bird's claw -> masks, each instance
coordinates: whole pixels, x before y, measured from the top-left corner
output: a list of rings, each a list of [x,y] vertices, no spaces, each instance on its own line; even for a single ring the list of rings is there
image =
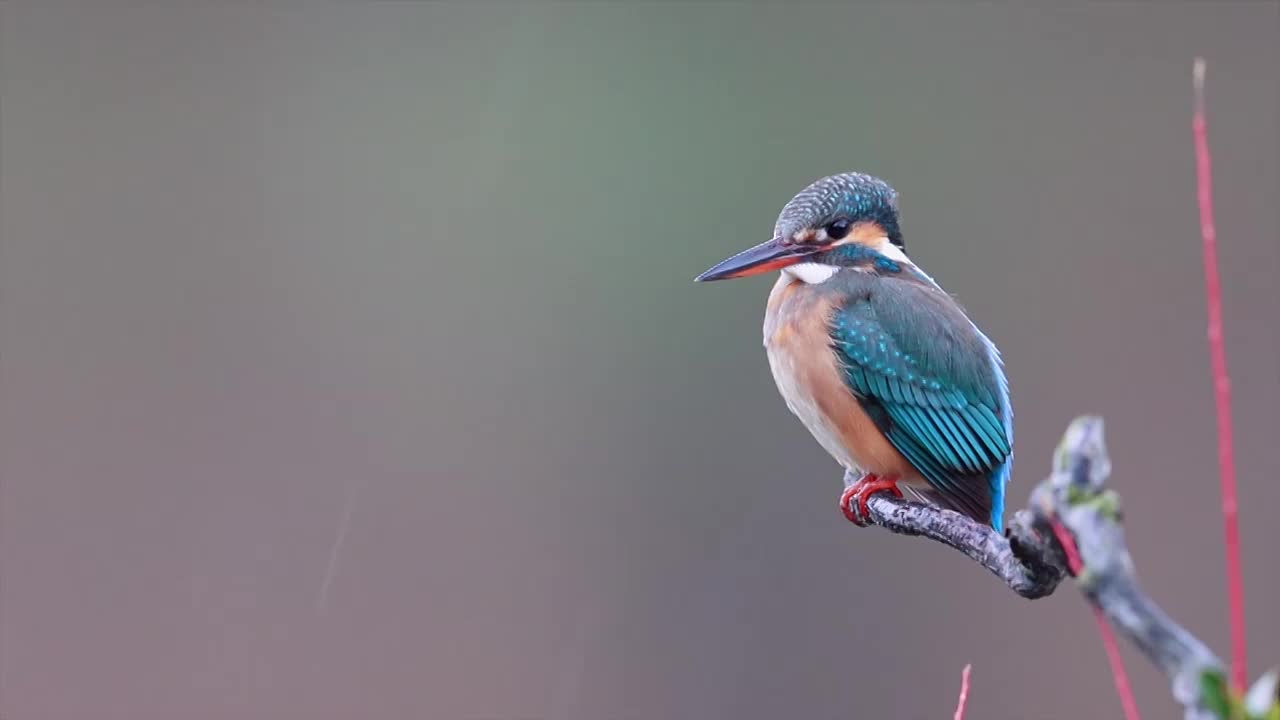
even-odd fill
[[[860,527],[865,527],[871,524],[868,503],[871,496],[879,492],[889,492],[898,498],[903,498],[903,494],[896,484],[896,478],[881,478],[868,474],[846,488],[841,496],[840,507],[846,518],[851,522]]]

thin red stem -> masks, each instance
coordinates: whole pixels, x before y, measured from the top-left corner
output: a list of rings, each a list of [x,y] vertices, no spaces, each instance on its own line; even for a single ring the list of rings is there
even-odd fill
[[[1097,605],[1090,603],[1111,668],[1115,687],[1120,698],[1126,720],[1140,720],[1141,718],[1134,694],[1122,659],[1114,632],[1102,611]],[[1056,517],[1051,522],[1052,529],[1066,556],[1069,569],[1073,575],[1078,576],[1083,569],[1083,563],[1073,537]]]
[[[1218,449],[1229,598],[1232,651],[1232,682],[1239,691],[1247,686],[1247,654],[1243,578],[1240,555],[1237,490],[1231,406],[1231,390],[1222,325],[1222,300],[1212,188],[1211,158],[1208,142],[1204,95],[1204,60],[1197,57],[1194,65],[1193,80],[1195,104],[1193,126],[1196,154],[1197,194],[1201,224],[1208,321],[1207,331],[1214,382],[1218,431]]]
[[[962,672],[962,682],[958,701],[954,716],[954,720],[964,720],[966,706],[970,689],[970,683],[971,665],[967,663]]]

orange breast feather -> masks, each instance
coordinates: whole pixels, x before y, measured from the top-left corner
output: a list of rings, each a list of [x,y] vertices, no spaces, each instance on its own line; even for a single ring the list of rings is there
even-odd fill
[[[764,340],[775,381],[788,406],[826,450],[842,465],[853,471],[897,478],[911,485],[927,486],[927,482],[878,429],[845,383],[840,366],[831,348],[828,321],[834,309],[835,297],[818,286],[809,286],[783,273],[769,298],[764,330]]]

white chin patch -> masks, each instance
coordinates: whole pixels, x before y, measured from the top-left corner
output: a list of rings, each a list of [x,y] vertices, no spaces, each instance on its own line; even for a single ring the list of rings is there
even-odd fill
[[[813,285],[824,282],[833,276],[839,268],[835,266],[812,262],[805,262],[785,267],[782,271],[807,284]]]

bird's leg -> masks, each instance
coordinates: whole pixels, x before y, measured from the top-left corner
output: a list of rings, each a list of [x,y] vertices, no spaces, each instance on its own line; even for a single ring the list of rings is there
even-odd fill
[[[861,527],[868,525],[869,512],[868,503],[870,496],[876,493],[887,491],[899,498],[903,498],[903,493],[897,488],[897,478],[881,478],[872,474],[867,474],[847,487],[841,497],[840,504],[841,509],[848,520]],[[856,499],[857,509],[852,505]]]

